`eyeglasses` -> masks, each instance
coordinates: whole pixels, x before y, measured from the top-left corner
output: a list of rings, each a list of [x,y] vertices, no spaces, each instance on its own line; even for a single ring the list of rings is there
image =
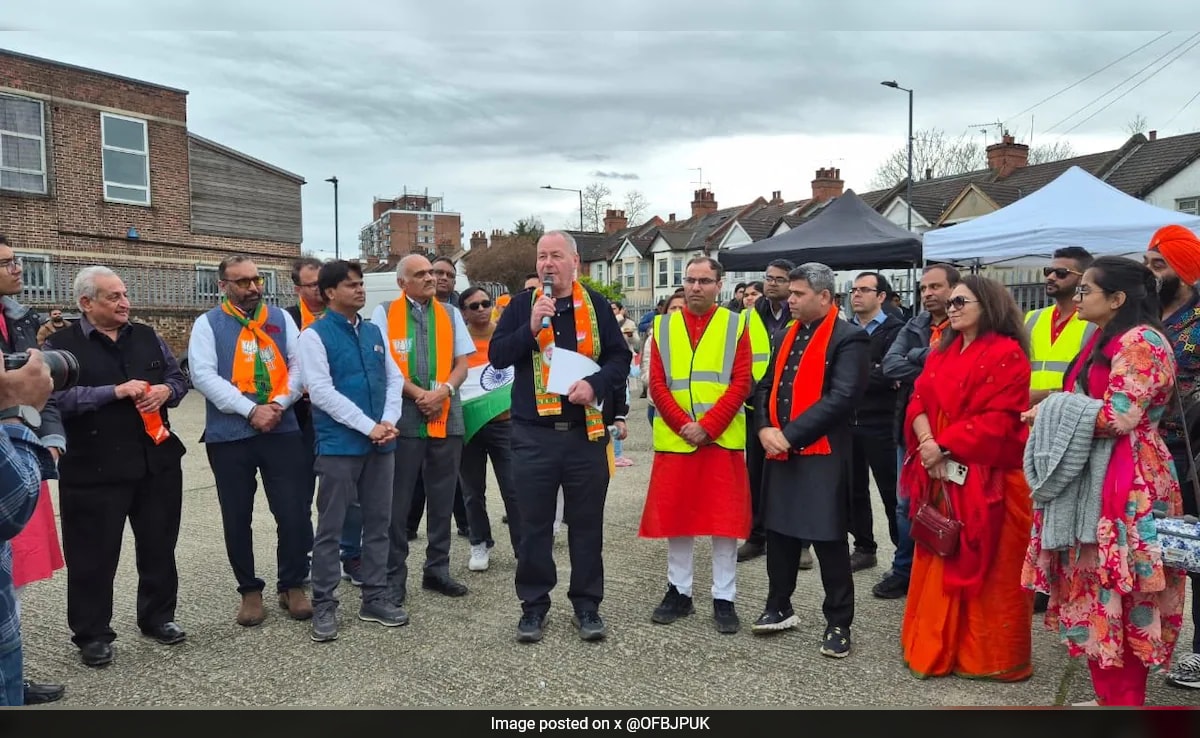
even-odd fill
[[[0,261],[0,268],[4,269],[14,274],[22,270],[23,265],[23,260],[19,257],[16,257]]]
[[[266,279],[260,275],[257,276],[244,278],[233,280],[222,280],[226,282],[234,284],[242,289],[247,289],[252,285],[260,287],[264,285]]]
[[[1088,285],[1078,285],[1074,291],[1076,296],[1082,297],[1094,293],[1104,293],[1105,291],[1099,287]]]
[[[1082,276],[1082,273],[1078,271],[1066,268],[1044,267],[1043,270],[1044,277],[1049,277],[1052,275],[1057,279],[1066,279],[1068,275],[1073,274]]]
[[[850,292],[854,294],[866,295],[872,293],[880,293],[881,290],[874,288],[864,286],[862,287],[855,287],[851,288]]]
[[[980,301],[976,299],[970,299],[960,296],[955,296],[947,301],[947,309],[963,310],[967,303],[977,303]]]
[[[469,310],[490,309],[493,304],[490,300],[485,300],[481,301],[467,304],[466,307]]]
[[[685,277],[682,282],[687,285],[695,285],[710,286],[716,284],[717,279],[704,277],[701,278]]]
[[[767,276],[763,278],[765,283],[778,284],[788,284],[790,281],[788,277],[772,276]]]

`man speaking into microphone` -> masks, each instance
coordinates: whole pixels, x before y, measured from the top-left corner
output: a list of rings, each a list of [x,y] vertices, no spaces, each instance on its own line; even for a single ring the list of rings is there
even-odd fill
[[[537,243],[537,272],[544,286],[519,293],[502,315],[489,345],[489,359],[496,369],[515,368],[512,392],[512,460],[517,474],[521,532],[515,587],[523,609],[516,633],[520,642],[540,641],[549,616],[550,593],[557,582],[552,530],[559,487],[563,488],[571,565],[571,581],[567,595],[574,610],[573,622],[583,640],[602,640],[608,632],[599,612],[604,586],[602,547],[604,505],[608,488],[607,433],[599,403],[627,382],[632,356],[605,297],[576,281],[579,259],[575,241],[567,232],[551,231],[542,236]],[[567,395],[552,394],[546,389],[554,349],[576,351],[598,364],[601,370],[572,384]]]

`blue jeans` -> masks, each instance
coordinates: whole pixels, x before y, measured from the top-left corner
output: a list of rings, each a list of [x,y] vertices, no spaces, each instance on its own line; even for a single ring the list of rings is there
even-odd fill
[[[0,707],[13,706],[20,706],[24,705],[23,668],[23,660],[22,649],[20,645],[0,657]]]
[[[362,543],[363,525],[362,509],[356,499],[347,508],[342,531],[340,546],[342,562],[360,558],[362,551],[361,547]]]
[[[910,536],[910,521],[909,517],[910,503],[909,497],[905,490],[899,489],[897,497],[896,520],[898,537],[898,541],[892,567],[893,574],[906,578],[910,577],[914,553],[914,543]],[[897,447],[898,479],[905,455],[904,447]]]

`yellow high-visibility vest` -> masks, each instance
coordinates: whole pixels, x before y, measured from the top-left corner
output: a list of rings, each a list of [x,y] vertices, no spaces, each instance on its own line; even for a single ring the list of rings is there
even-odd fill
[[[751,307],[740,314],[747,325],[739,329],[743,331],[748,327],[750,331],[750,339],[752,355],[752,378],[756,385],[765,375],[771,354],[771,337],[760,314]]]
[[[1063,328],[1055,342],[1051,341],[1054,305],[1031,311],[1026,315],[1025,326],[1030,335],[1031,369],[1031,390],[1057,391],[1062,389],[1066,370],[1097,329],[1096,325],[1080,319],[1076,313]]]
[[[712,409],[729,387],[739,341],[748,323],[740,315],[722,307],[717,307],[698,343],[694,352],[682,312],[654,318],[653,336],[662,364],[667,387],[680,407],[695,420],[699,420]],[[692,453],[697,449],[669,428],[658,412],[653,423],[654,450],[663,452]],[[738,411],[729,425],[715,441],[717,445],[730,450],[744,450],[746,441],[746,422],[744,413]]]

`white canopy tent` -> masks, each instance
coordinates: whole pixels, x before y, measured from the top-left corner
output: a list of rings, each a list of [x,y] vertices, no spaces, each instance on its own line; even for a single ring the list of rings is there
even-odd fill
[[[1135,255],[1144,252],[1153,234],[1165,225],[1178,223],[1200,234],[1200,216],[1164,209],[1129,196],[1076,166],[1072,166],[1056,179],[1032,194],[994,212],[959,225],[929,231],[924,234],[924,261],[929,262],[949,262],[959,264],[1000,264],[1017,266],[1024,263],[1045,262],[1057,248],[1081,245],[1094,255]]]

